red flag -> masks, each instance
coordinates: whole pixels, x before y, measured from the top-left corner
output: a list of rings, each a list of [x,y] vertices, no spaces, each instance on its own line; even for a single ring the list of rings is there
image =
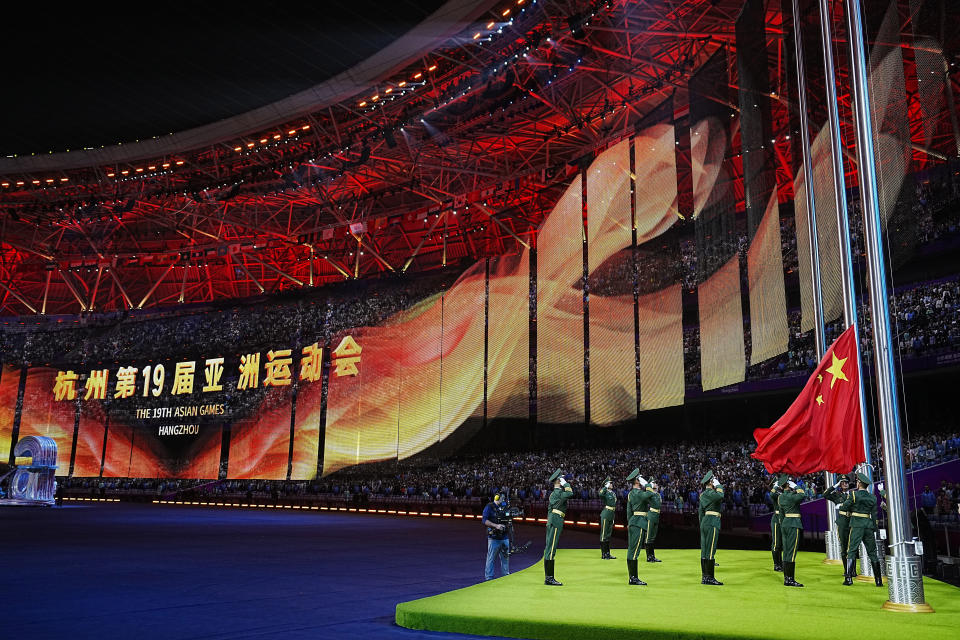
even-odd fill
[[[753,430],[758,447],[751,457],[763,461],[766,471],[804,474],[822,471],[846,473],[865,460],[860,407],[858,354],[854,329],[850,326],[829,348],[800,394],[781,418],[769,428]]]

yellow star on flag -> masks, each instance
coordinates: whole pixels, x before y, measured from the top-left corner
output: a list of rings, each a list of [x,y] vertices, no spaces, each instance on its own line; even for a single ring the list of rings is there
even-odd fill
[[[822,395],[818,395],[816,399],[818,406],[823,404],[824,402]]]
[[[832,363],[830,367],[825,370],[832,375],[830,387],[832,389],[837,379],[848,381],[847,377],[843,371],[843,366],[848,359],[848,358],[839,359],[835,353],[831,353],[832,359]]]
[[[819,383],[822,383],[823,379],[823,375],[822,374],[818,374],[817,378]]]

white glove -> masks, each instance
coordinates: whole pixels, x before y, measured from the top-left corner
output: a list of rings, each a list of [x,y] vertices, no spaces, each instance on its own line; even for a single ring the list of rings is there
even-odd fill
[[[647,482],[642,476],[638,476],[637,479],[642,487],[645,487],[647,483]]]
[[[884,491],[884,483],[880,482],[882,483],[878,483],[878,490],[880,491]]]
[[[607,482],[605,486],[608,490],[611,489],[612,489],[612,482]]]
[[[792,481],[789,481],[788,483],[788,487],[792,489],[796,489],[797,487],[796,483]]]
[[[719,481],[717,478],[713,478],[711,481],[712,485],[716,488],[718,488],[721,486]]]
[[[564,477],[560,476],[559,481],[562,486],[566,486],[567,484],[567,482]]]

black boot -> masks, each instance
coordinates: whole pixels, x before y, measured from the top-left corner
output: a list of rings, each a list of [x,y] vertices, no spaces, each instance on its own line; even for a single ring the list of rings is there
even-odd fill
[[[647,553],[647,562],[651,562],[656,563],[662,561],[655,557],[655,548],[653,543],[649,543],[646,545]]]
[[[856,559],[846,559],[844,578],[843,585],[846,586],[851,586],[853,583],[853,578],[855,567]]]
[[[544,584],[550,586],[562,586],[562,584],[554,578],[554,561],[550,560],[551,561],[544,560],[545,575],[545,579]]]
[[[703,566],[703,575],[701,583],[708,585],[722,585],[723,583],[715,579],[714,574],[714,569],[715,565],[714,560],[702,560]]]
[[[638,564],[638,560],[627,560],[628,566],[629,578],[628,585],[644,586],[647,584],[640,580],[637,576],[638,571],[637,570]]]
[[[875,580],[875,584],[878,588],[884,586],[882,579],[883,575],[882,575],[879,561],[872,561],[872,566]]]
[[[801,587],[805,586],[795,580],[795,562],[784,562],[783,566],[784,568],[784,586],[793,587]]]
[[[602,554],[602,559],[617,559],[611,555],[610,550],[610,545],[609,541],[605,542],[602,542],[601,545],[603,553]]]
[[[782,551],[778,550],[772,551],[773,563],[774,564],[773,571],[783,572],[782,555]]]

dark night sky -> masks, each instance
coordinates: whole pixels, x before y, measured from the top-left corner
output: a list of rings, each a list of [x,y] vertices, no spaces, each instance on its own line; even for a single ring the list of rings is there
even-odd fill
[[[130,2],[120,5],[81,3],[69,6],[33,2],[4,7],[0,37],[0,155],[26,154],[106,145],[170,133],[213,122],[276,101],[318,83],[372,55],[424,19],[444,2],[440,0],[352,0],[348,2],[280,3],[223,3],[195,0],[191,2],[157,3]]]

